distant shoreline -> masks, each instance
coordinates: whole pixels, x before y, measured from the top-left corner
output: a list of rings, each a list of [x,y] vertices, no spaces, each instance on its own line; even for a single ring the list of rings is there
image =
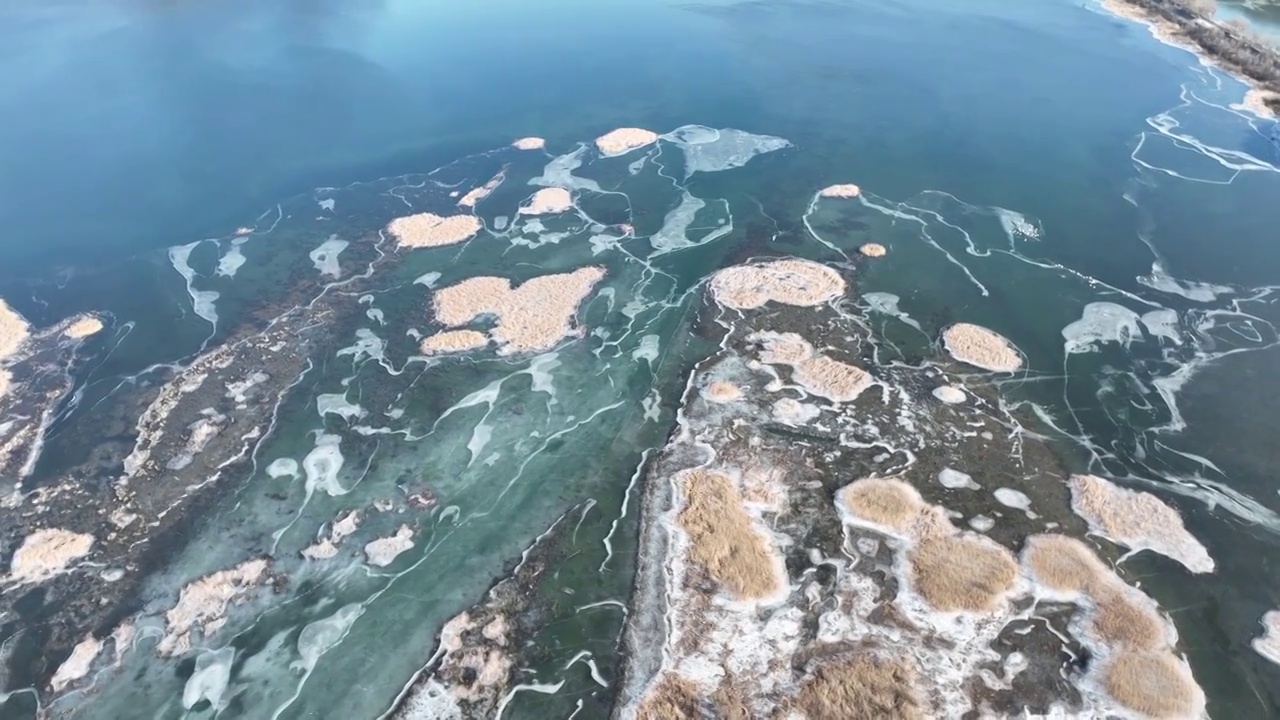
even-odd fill
[[[1212,0],[1101,0],[1101,6],[1115,15],[1147,24],[1155,37],[1165,43],[1184,48],[1221,67],[1251,86],[1243,101],[1236,107],[1259,116],[1275,119],[1280,118],[1280,50],[1243,28],[1213,19],[1212,15],[1216,7]]]

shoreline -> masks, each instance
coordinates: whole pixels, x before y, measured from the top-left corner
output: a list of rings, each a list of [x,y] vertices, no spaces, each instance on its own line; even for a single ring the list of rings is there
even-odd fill
[[[1205,63],[1213,63],[1250,87],[1240,103],[1233,104],[1231,108],[1274,120],[1280,117],[1280,50],[1246,31],[1202,14],[1194,6],[1194,0],[1099,0],[1100,6],[1112,15],[1147,25],[1153,37],[1163,43],[1192,52]]]

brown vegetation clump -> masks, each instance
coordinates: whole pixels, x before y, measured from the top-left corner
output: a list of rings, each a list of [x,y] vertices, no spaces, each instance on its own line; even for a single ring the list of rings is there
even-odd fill
[[[648,689],[637,711],[636,720],[696,720],[702,716],[697,688],[692,682],[672,673],[666,673]]]
[[[1011,553],[1001,546],[980,536],[935,534],[921,540],[909,555],[911,567],[912,584],[917,593],[939,611],[990,612],[1014,585],[1018,575],[1017,565]]]
[[[903,533],[910,531],[925,506],[923,499],[911,485],[899,479],[870,477],[855,481],[840,491],[839,500],[847,511],[860,519]]]
[[[1127,589],[1120,583],[1115,583],[1095,595],[1096,608],[1090,624],[1091,631],[1111,648],[1121,647],[1134,650],[1159,650],[1167,644],[1167,635],[1165,625],[1149,599]]]
[[[512,146],[520,150],[539,150],[545,148],[546,142],[544,138],[533,136],[518,139],[513,142]]]
[[[1034,580],[1051,589],[1062,592],[1090,594],[1103,585],[1111,575],[1111,571],[1097,557],[1090,548],[1077,539],[1058,534],[1047,534],[1029,537],[1022,553],[1023,560]]]
[[[1132,549],[1149,549],[1178,561],[1193,573],[1208,573],[1214,570],[1215,564],[1205,547],[1185,528],[1178,512],[1151,494],[1122,488],[1102,478],[1090,475],[1078,475],[1071,478],[1072,505],[1075,512],[1089,523],[1091,530]]]
[[[887,250],[884,245],[877,243],[866,243],[859,247],[859,252],[866,257],[877,258],[885,256],[887,252]]]
[[[396,241],[400,248],[415,248],[445,246],[454,244],[468,240],[477,234],[481,227],[479,219],[473,215],[463,214],[444,217],[428,212],[393,219],[387,226],[387,231]]]
[[[532,215],[555,214],[565,212],[573,207],[572,196],[568,190],[558,187],[541,188],[533,194],[527,205],[521,206],[518,210],[519,214]]]
[[[713,297],[720,305],[739,310],[756,309],[772,301],[788,305],[811,307],[834,299],[845,293],[846,283],[834,269],[811,261],[796,259],[786,259],[751,265],[741,265],[724,268],[713,275],[710,285]]]
[[[855,399],[872,384],[871,376],[865,371],[853,365],[831,359],[823,355],[818,355],[803,361],[794,368],[793,379],[808,391],[836,402],[849,402]]]
[[[916,684],[916,671],[903,660],[886,660],[868,656],[860,656],[852,659],[820,665],[802,687],[795,699],[795,707],[811,720],[878,720],[889,719],[912,720],[926,717],[927,711],[922,694]]]
[[[943,339],[946,350],[957,360],[992,372],[1014,372],[1022,366],[1022,360],[1016,349],[1007,339],[991,330],[977,325],[966,323],[958,323],[948,327],[943,333]]]
[[[1153,718],[1176,718],[1199,717],[1203,708],[1203,695],[1187,667],[1170,652],[1121,652],[1105,668],[1103,681],[1108,693],[1125,707]]]
[[[627,127],[615,129],[597,138],[595,144],[598,150],[606,156],[620,155],[655,142],[660,138],[656,133],[644,129]]]
[[[602,267],[588,266],[569,273],[542,276],[530,279],[513,289],[508,279],[497,277],[474,277],[437,291],[434,298],[435,319],[447,326],[456,326],[468,323],[483,315],[493,315],[497,321],[489,335],[499,346],[499,354],[550,350],[561,339],[574,332],[572,323],[578,307],[605,274]]]
[[[854,184],[835,184],[824,188],[819,192],[819,196],[827,198],[856,198],[861,194],[860,187]]]
[[[745,510],[741,496],[728,475],[716,471],[696,469],[682,472],[675,477],[686,500],[677,520],[689,538],[691,559],[703,568],[732,594],[738,598],[757,599],[773,595],[780,587],[775,554],[767,537],[756,528],[751,515]]]
[[[426,337],[420,342],[420,352],[427,356],[439,354],[463,352],[485,347],[488,343],[488,337],[483,333],[472,330],[450,330]]]

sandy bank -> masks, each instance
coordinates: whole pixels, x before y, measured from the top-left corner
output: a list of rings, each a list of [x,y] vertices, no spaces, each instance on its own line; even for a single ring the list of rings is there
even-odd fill
[[[1263,38],[1243,28],[1213,19],[1216,4],[1202,0],[1101,0],[1102,7],[1115,15],[1146,24],[1155,38],[1164,43],[1189,50],[1205,60],[1223,68],[1253,87],[1239,107],[1259,115],[1271,117],[1280,109],[1280,52]]]

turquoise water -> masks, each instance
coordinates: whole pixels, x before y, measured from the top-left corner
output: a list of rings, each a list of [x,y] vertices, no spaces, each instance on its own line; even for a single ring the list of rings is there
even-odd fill
[[[933,330],[958,317],[995,327],[1026,351],[1036,376],[1007,390],[1057,423],[1067,464],[1132,480],[1178,504],[1219,563],[1218,576],[1191,579],[1167,562],[1134,559],[1148,588],[1173,613],[1215,717],[1268,717],[1279,700],[1280,672],[1248,649],[1262,613],[1280,606],[1280,582],[1257,570],[1277,557],[1280,512],[1268,429],[1278,420],[1268,368],[1276,359],[1272,286],[1280,285],[1279,221],[1280,151],[1274,126],[1232,110],[1244,87],[1089,3],[911,0],[901,2],[503,3],[467,6],[391,0],[374,3],[11,5],[0,11],[0,224],[0,294],[38,326],[86,309],[112,312],[114,350],[85,374],[85,408],[152,363],[177,362],[220,340],[266,303],[291,303],[277,291],[331,231],[364,243],[394,214],[450,202],[429,179],[474,186],[509,161],[522,186],[547,161],[616,126],[643,126],[662,133],[690,123],[782,137],[794,145],[734,169],[669,184],[652,165],[630,176],[625,158],[592,163],[580,173],[626,193],[630,211],[597,197],[601,223],[631,222],[640,237],[658,232],[683,190],[711,200],[694,227],[733,227],[722,239],[663,257],[591,254],[581,227],[572,241],[540,248],[473,246],[413,253],[370,291],[387,324],[356,318],[333,328],[331,352],[300,380],[259,460],[306,456],[319,429],[344,435],[347,494],[307,493],[297,480],[256,472],[209,513],[139,600],[153,612],[176,585],[259,552],[302,549],[337,511],[374,502],[396,484],[427,476],[450,514],[423,518],[416,550],[383,573],[352,563],[295,571],[294,590],[228,635],[238,654],[223,717],[377,717],[430,656],[441,623],[475,603],[553,521],[578,523],[562,573],[548,648],[528,681],[566,686],[508,709],[511,717],[602,716],[610,697],[572,657],[589,647],[608,678],[617,677],[618,613],[581,622],[582,606],[627,599],[636,511],[620,512],[643,454],[664,442],[688,368],[711,351],[691,313],[698,281],[718,266],[755,255],[795,253],[835,262],[866,237],[889,243],[894,252],[859,280],[861,290],[889,292]],[[604,262],[615,295],[586,304],[583,324],[612,334],[563,347],[555,358],[407,365],[408,329],[423,326],[427,303],[414,278],[439,270],[442,285],[479,273],[526,277]],[[1182,342],[1065,356],[1061,330],[1094,301],[1177,311]],[[63,701],[81,717],[210,717],[217,707],[181,708],[188,667],[142,662],[128,667],[134,681]],[[803,224],[816,188],[855,181],[887,212],[815,243]],[[289,672],[299,629],[353,605],[362,613],[306,671]],[[190,255],[197,288],[220,292],[216,328],[197,316],[164,248],[210,238]],[[315,395],[340,392],[369,410],[403,410],[377,434],[316,412]],[[85,451],[74,431],[51,441],[37,477],[51,483]],[[362,326],[386,338],[386,361],[337,354]],[[238,226],[257,228],[234,279],[214,274]],[[1174,411],[1154,381],[1195,366]],[[548,138],[546,156],[494,150],[525,134]],[[1010,210],[1040,229],[1038,240],[1005,232]],[[477,465],[476,427],[504,458]],[[658,337],[659,356],[638,360],[645,334]],[[319,221],[318,200],[336,199],[335,219]],[[555,393],[537,389],[545,372]]]

